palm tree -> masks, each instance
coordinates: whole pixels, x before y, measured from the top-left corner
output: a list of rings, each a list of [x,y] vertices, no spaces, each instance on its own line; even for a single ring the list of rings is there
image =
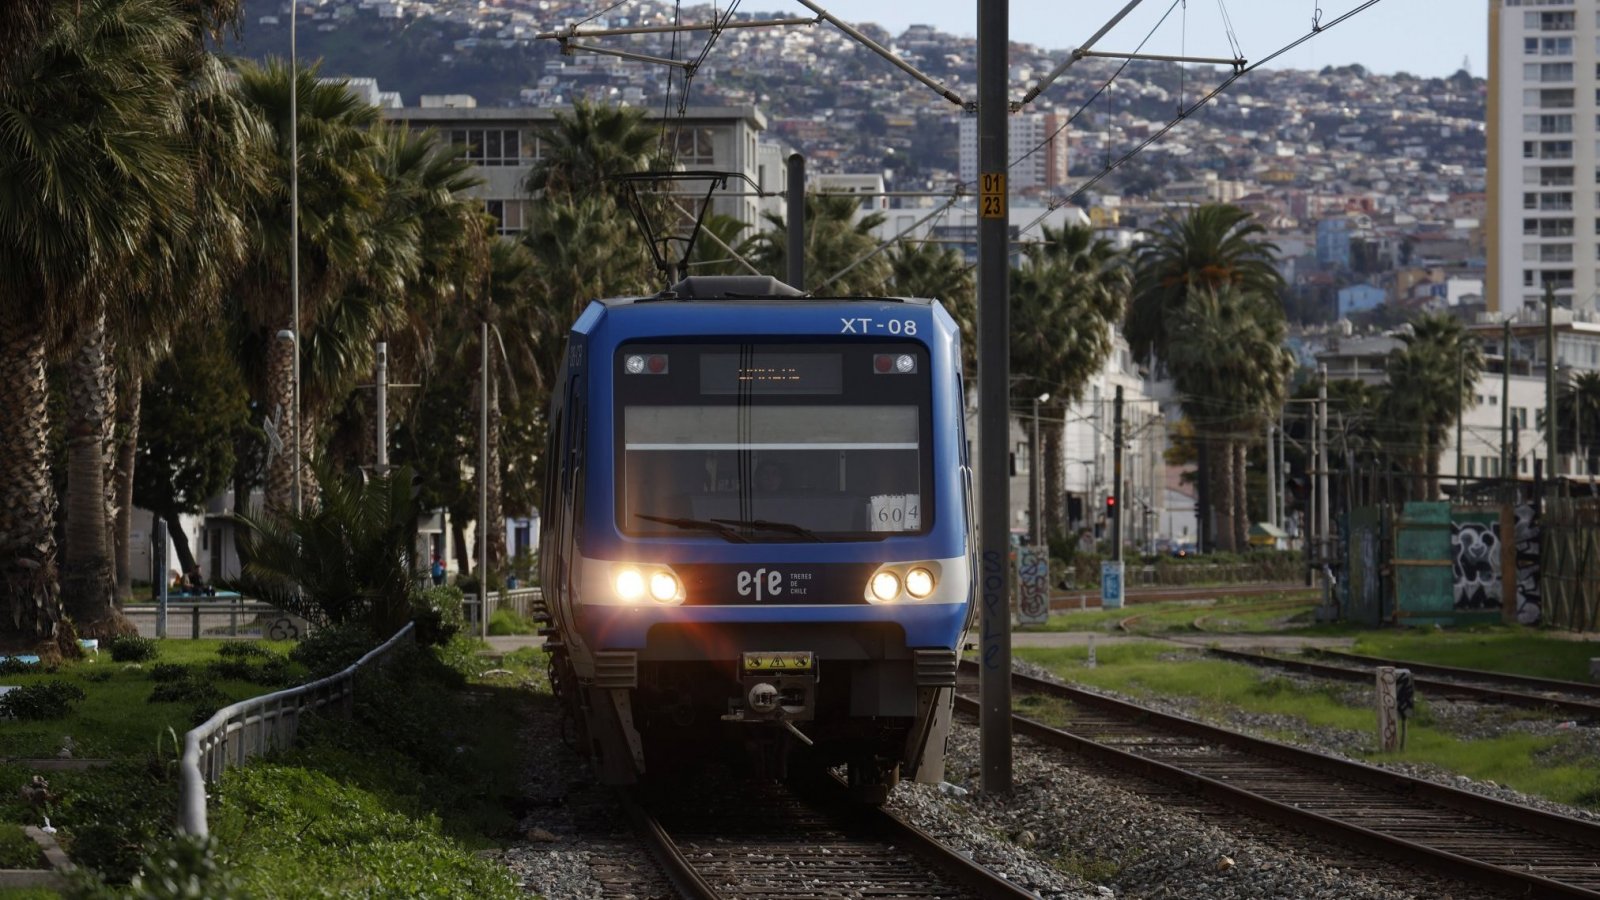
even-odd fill
[[[1010,351],[1012,372],[1026,375],[1026,393],[1050,392],[1042,411],[1051,419],[1063,420],[1070,405],[1093,375],[1100,371],[1112,349],[1112,326],[1125,313],[1130,275],[1114,246],[1085,226],[1067,226],[1057,231],[1045,226],[1041,243],[1025,247],[1020,268],[1011,269],[1012,334]],[[1044,430],[1044,488],[1046,498],[1062,497],[1064,480],[1063,427],[1053,426]],[[1053,499],[1044,506],[1046,531],[1056,540],[1065,536],[1064,509]]]
[[[1558,385],[1557,402],[1558,441],[1562,452],[1578,457],[1577,473],[1587,476],[1595,469],[1592,463],[1593,448],[1600,435],[1600,394],[1600,372],[1578,372]]]
[[[1394,448],[1397,456],[1409,460],[1414,480],[1423,482],[1425,499],[1438,498],[1439,458],[1460,409],[1470,406],[1475,395],[1475,386],[1483,368],[1481,347],[1460,321],[1446,313],[1423,314],[1411,322],[1409,332],[1402,335],[1405,346],[1391,353],[1387,365],[1389,383],[1384,405],[1385,417],[1399,440]]]
[[[1281,330],[1284,315],[1276,299],[1284,284],[1275,266],[1276,246],[1260,238],[1265,230],[1244,210],[1227,204],[1207,204],[1194,208],[1186,215],[1161,221],[1136,252],[1133,294],[1125,332],[1137,358],[1153,352],[1181,382],[1185,376],[1175,369],[1174,352],[1185,359],[1197,359],[1192,353],[1179,352],[1169,337],[1183,307],[1194,298],[1228,290],[1259,297],[1270,302],[1240,301],[1266,319],[1267,327]],[[1243,497],[1245,444],[1201,442],[1200,508],[1202,535],[1217,540],[1205,531],[1212,518],[1208,507],[1218,496],[1208,475],[1221,475],[1223,479],[1216,487],[1228,491],[1217,519],[1231,528],[1224,545],[1240,543],[1248,535],[1247,515],[1232,512],[1245,506]],[[1276,363],[1273,357],[1263,361],[1270,370]],[[1231,389],[1225,382],[1214,387],[1225,392]],[[1227,453],[1226,460],[1211,460],[1211,456]],[[1193,380],[1204,381],[1203,373],[1195,373]]]
[[[294,345],[278,333],[311,334],[327,303],[372,265],[385,244],[371,226],[381,223],[385,196],[379,139],[372,131],[379,113],[342,84],[320,82],[311,68],[292,72],[279,60],[260,66],[241,62],[239,89],[244,99],[272,128],[271,183],[275,186],[250,213],[257,224],[248,263],[234,287],[245,327],[242,355],[256,379],[256,395],[265,402],[273,446],[279,448],[267,464],[266,501],[268,508],[282,511],[292,506],[292,487],[297,466],[309,484],[311,473],[302,460],[315,439],[315,421],[302,420],[302,443],[296,447],[292,425]],[[289,98],[292,84],[298,99],[301,319],[294,322],[290,309]],[[317,359],[302,345],[302,366],[309,371]]]
[[[890,276],[885,293],[907,297],[925,297],[939,299],[957,323],[961,331],[964,369],[969,373],[976,372],[976,290],[973,269],[955,249],[930,242],[898,241],[888,254]]]
[[[1168,326],[1184,339],[1169,344],[1169,363],[1186,412],[1201,441],[1201,482],[1208,487],[1208,506],[1203,515],[1215,515],[1217,528],[1209,534],[1214,547],[1227,552],[1243,549],[1248,537],[1248,507],[1243,488],[1244,450],[1259,430],[1263,418],[1281,406],[1293,360],[1283,345],[1285,328],[1281,313],[1272,299],[1226,286],[1219,289],[1197,287],[1173,315]]]
[[[1166,358],[1169,316],[1189,299],[1193,287],[1218,289],[1229,285],[1245,292],[1277,297],[1284,283],[1275,266],[1276,246],[1260,238],[1265,228],[1251,220],[1250,212],[1227,204],[1207,204],[1192,209],[1186,216],[1170,218],[1160,222],[1136,252],[1134,290],[1126,331],[1133,353],[1141,359],[1153,349],[1158,357]]]
[[[525,186],[528,192],[536,196],[563,196],[575,198],[603,195],[619,200],[622,194],[614,181],[614,176],[647,170],[659,156],[659,134],[645,123],[645,111],[639,108],[603,106],[578,99],[570,115],[558,113],[552,126],[538,130],[535,135],[541,149],[539,160],[532,169]]]
[[[872,231],[886,220],[881,213],[874,212],[859,216],[860,200],[844,195],[808,194],[805,200],[805,269],[810,290],[830,296],[858,296],[875,294],[887,282],[891,271],[887,257],[879,252],[879,242]],[[787,273],[787,224],[781,215],[765,212],[764,217],[771,227],[748,239],[740,251],[756,268],[781,280]]]
[[[27,19],[38,27],[37,42],[25,49],[7,48],[9,74],[0,84],[0,182],[10,187],[0,195],[0,307],[9,325],[0,345],[0,408],[6,409],[12,425],[0,431],[0,595],[7,609],[8,643],[27,645],[57,638],[61,609],[56,580],[56,545],[50,522],[56,504],[48,470],[45,435],[49,426],[44,362],[52,346],[98,344],[105,317],[105,300],[155,220],[183,207],[182,141],[176,125],[177,52],[190,38],[190,31],[164,0],[60,0],[45,7],[35,4]],[[72,434],[73,451],[104,467],[103,435]],[[102,483],[98,525],[88,512],[78,524],[101,545],[106,539]],[[107,392],[91,387],[86,390],[103,400]]]

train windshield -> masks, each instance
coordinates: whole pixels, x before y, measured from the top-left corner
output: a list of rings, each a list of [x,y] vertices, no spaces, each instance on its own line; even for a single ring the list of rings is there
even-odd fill
[[[873,344],[631,344],[621,347],[616,360],[617,513],[620,530],[635,535],[713,533],[731,541],[871,540],[925,532],[931,524],[931,399],[928,357],[922,345],[896,342]]]

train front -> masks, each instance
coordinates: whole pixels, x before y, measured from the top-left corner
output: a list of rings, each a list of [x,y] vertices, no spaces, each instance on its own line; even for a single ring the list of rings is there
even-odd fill
[[[718,747],[735,747],[767,774],[780,774],[796,749],[812,764],[848,764],[852,784],[867,798],[882,797],[902,773],[924,783],[940,780],[960,638],[969,619],[971,575],[958,332],[940,306],[926,301],[775,300],[634,303],[609,308],[590,334],[590,448],[575,621],[593,676],[587,690],[603,776],[621,782]]]

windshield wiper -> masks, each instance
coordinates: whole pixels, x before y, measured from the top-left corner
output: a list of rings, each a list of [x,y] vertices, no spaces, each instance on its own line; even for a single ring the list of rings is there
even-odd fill
[[[710,531],[718,534],[731,542],[749,542],[749,539],[741,535],[734,529],[720,520],[708,520],[654,515],[641,513],[635,513],[636,517],[650,521],[671,525],[681,529]]]
[[[761,529],[782,532],[797,535],[816,542],[820,542],[824,540],[809,528],[790,523],[756,519],[732,519],[714,518],[709,521],[722,525],[751,529]]]

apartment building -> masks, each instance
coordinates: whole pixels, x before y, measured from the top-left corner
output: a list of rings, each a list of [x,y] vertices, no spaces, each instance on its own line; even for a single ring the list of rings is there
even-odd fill
[[[1489,8],[1490,92],[1487,109],[1489,229],[1487,307],[1492,312],[1510,313],[1539,305],[1546,288],[1554,288],[1562,306],[1594,311],[1600,301],[1600,102],[1600,10],[1595,3],[1572,0],[1491,0]]]
[[[1008,172],[1008,190],[1014,194],[1027,191],[1053,191],[1065,186],[1068,178],[1069,150],[1069,133],[1065,126],[1069,117],[1062,112],[1017,114],[1008,118],[1008,153],[1011,163]],[[962,116],[959,128],[959,177],[965,183],[976,184],[978,172],[977,119],[972,116]]]

